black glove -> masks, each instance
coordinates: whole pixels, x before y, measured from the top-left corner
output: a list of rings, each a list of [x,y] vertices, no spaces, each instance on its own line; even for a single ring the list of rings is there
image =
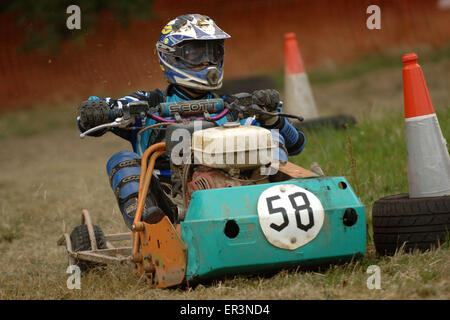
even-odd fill
[[[280,95],[278,91],[273,89],[267,89],[263,90],[258,90],[254,91],[252,95],[254,104],[258,105],[265,110],[271,112],[277,112],[277,109],[280,103]],[[273,116],[262,114],[256,115],[256,120],[262,124],[262,125],[266,125],[270,126],[276,123],[279,117],[280,116]]]
[[[279,106],[280,100],[280,95],[278,91],[273,89],[266,89],[264,90],[258,90],[254,91],[252,95],[253,97],[253,102],[259,106],[270,112],[277,111],[277,107]]]
[[[102,100],[84,100],[79,107],[80,125],[86,130],[102,124],[104,124],[112,121],[110,118],[110,108],[106,101]]]

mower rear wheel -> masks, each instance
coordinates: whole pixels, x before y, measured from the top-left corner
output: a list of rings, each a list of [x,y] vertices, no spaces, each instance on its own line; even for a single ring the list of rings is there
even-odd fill
[[[386,255],[393,255],[399,249],[403,247],[406,252],[416,249],[423,251],[436,247],[448,240],[450,224],[450,196],[445,196],[422,198],[409,198],[409,194],[399,194],[385,197],[375,201],[372,212],[372,219],[374,239],[376,250],[379,254]]]
[[[72,250],[75,252],[91,250],[91,244],[88,230],[87,225],[82,225],[75,227],[70,236],[72,246]],[[106,249],[106,239],[104,234],[102,230],[99,226],[94,225],[93,227],[96,241],[98,249]],[[87,261],[80,260],[76,259],[76,265],[80,267],[80,270],[85,272],[97,267],[105,266],[103,264]]]

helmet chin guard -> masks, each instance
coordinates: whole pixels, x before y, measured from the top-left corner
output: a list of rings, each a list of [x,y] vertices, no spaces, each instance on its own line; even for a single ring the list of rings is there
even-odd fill
[[[221,30],[210,17],[197,14],[190,14],[178,17],[170,22],[164,27],[156,44],[157,51],[161,69],[166,79],[170,83],[177,84],[186,87],[206,91],[218,89],[222,86],[224,58],[224,39],[231,37]]]
[[[207,72],[206,73],[206,78],[208,82],[211,86],[217,86],[219,78],[219,70],[215,67],[209,67]]]

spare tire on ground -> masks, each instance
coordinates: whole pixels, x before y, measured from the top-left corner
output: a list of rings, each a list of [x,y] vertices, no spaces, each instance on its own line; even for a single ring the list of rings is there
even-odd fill
[[[390,195],[375,201],[372,211],[372,219],[374,239],[376,250],[379,254],[386,255],[392,255],[402,247],[407,252],[417,249],[424,251],[443,244],[449,240],[450,210],[450,196],[445,196],[422,198],[409,198],[409,194],[400,194],[396,195]]]

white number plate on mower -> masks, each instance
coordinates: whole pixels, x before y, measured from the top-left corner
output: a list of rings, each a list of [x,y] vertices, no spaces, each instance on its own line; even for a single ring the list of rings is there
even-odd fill
[[[312,193],[298,186],[291,184],[285,184],[270,187],[261,194],[258,201],[258,214],[261,227],[264,234],[268,241],[273,245],[280,248],[292,250],[296,249],[306,244],[314,239],[318,234],[322,227],[324,219],[324,209],[319,199]]]

